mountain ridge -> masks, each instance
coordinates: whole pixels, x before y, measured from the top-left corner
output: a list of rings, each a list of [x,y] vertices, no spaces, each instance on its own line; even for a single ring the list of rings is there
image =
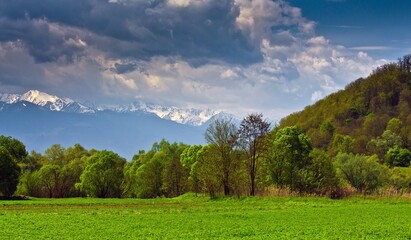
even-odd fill
[[[52,95],[36,90],[30,90],[25,93],[20,95],[18,94],[0,93],[0,101],[9,104],[14,104],[18,102],[29,102],[34,104],[45,108],[51,111],[57,111],[79,113],[95,113],[95,110],[88,107],[71,99],[67,98],[60,98],[56,96]]]
[[[94,114],[98,112],[107,110],[121,113],[130,112],[135,112],[140,111],[154,114],[161,118],[173,121],[182,124],[186,124],[194,126],[201,126],[217,115],[226,115],[231,117],[229,118],[235,118],[233,115],[219,111],[209,109],[179,108],[173,106],[169,107],[138,101],[126,105],[104,106],[94,107],[81,103],[75,101],[69,98],[63,98],[36,90],[29,90],[27,93],[21,94],[0,93],[0,101],[9,104],[14,104],[18,102],[29,102],[42,107],[51,111],[56,111],[86,114]]]
[[[168,108],[145,104],[141,102],[114,108],[103,108],[99,107],[89,108],[70,99],[64,99],[34,90],[22,94],[0,94],[0,135],[12,136],[25,142],[27,149],[42,152],[54,144],[60,144],[66,148],[78,143],[87,148],[104,149],[112,150],[129,159],[140,150],[149,150],[153,143],[165,139],[171,142],[183,142],[187,144],[205,144],[204,133],[207,126],[217,118],[233,118],[229,115],[221,112],[190,109],[186,112],[177,108]]]
[[[303,110],[289,115],[280,121],[279,128],[296,125],[302,128],[312,140],[314,147],[328,150],[332,155],[342,151],[346,151],[361,154],[372,154],[379,152],[382,159],[385,150],[375,148],[375,142],[381,141],[390,142],[387,135],[401,140],[400,147],[411,148],[411,55],[407,55],[397,63],[386,64],[378,68],[366,78],[360,78],[347,85],[344,89],[330,95],[307,107]]]
[[[89,149],[93,148],[99,150],[108,149],[116,152],[122,156],[130,160],[134,154],[138,154],[138,150],[149,150],[154,142],[158,142],[164,139],[171,142],[183,142],[189,144],[204,144],[204,135],[205,125],[198,127],[186,124],[186,125],[160,118],[157,115],[140,111],[136,112],[125,112],[121,113],[107,110],[97,112],[93,114],[81,114],[69,112],[55,111],[51,111],[45,107],[28,102],[21,101],[14,104],[7,104],[0,101],[0,135],[9,136],[19,139],[24,142],[28,151],[34,150],[38,152],[43,152],[53,144],[59,144],[64,147],[68,147],[78,143]]]

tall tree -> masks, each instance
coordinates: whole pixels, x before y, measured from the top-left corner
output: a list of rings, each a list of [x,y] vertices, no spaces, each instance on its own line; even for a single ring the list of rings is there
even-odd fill
[[[17,187],[21,169],[20,165],[24,165],[28,154],[26,150],[25,145],[20,141],[14,138],[0,135],[0,192],[4,195],[9,196],[13,195]]]
[[[304,173],[303,171],[308,170],[311,163],[310,153],[312,150],[312,144],[309,138],[304,134],[300,128],[293,126],[295,127],[287,127],[276,132],[275,137],[270,145],[267,158],[269,167],[269,172],[274,183],[281,187],[288,186],[293,191],[297,190],[302,191],[301,184],[304,180],[302,177]],[[316,175],[322,174],[320,173]]]
[[[256,175],[259,165],[259,160],[262,156],[265,149],[264,139],[270,130],[270,123],[264,120],[262,114],[250,114],[243,119],[240,125],[239,132],[239,144],[247,154],[248,162],[247,164],[250,181],[250,195],[253,196],[255,195],[256,183]]]
[[[193,145],[189,147],[188,147],[184,150],[180,156],[180,161],[184,169],[185,173],[185,174],[188,178],[187,181],[188,189],[196,193],[200,193],[200,179],[199,181],[198,171],[195,171],[195,168],[198,163],[199,159],[198,153],[202,150],[203,146],[201,145]]]
[[[219,156],[219,152],[216,145],[210,144],[203,147],[197,154],[198,161],[195,164],[194,162],[192,171],[193,175],[197,176],[203,189],[209,193],[210,198],[214,198],[220,191],[221,193],[223,175],[224,174],[221,167],[221,159]]]
[[[185,173],[181,162],[180,157],[182,153],[187,147],[187,145],[180,143],[173,143],[167,148],[163,150],[166,153],[167,157],[164,162],[164,168],[162,174],[162,188],[163,192],[166,197],[175,197],[181,195],[185,190],[186,182]]]
[[[152,198],[159,197],[163,195],[162,190],[162,175],[164,168],[164,162],[168,162],[168,157],[164,151],[159,151],[154,154],[150,159],[138,168],[135,174],[135,187],[134,191],[136,196],[140,198]],[[151,150],[147,153],[150,154]]]
[[[0,146],[0,194],[2,194],[8,197],[12,196],[14,193],[16,189],[18,182],[20,171],[20,169],[16,162],[6,148],[2,146]]]
[[[12,158],[18,163],[22,163],[25,161],[28,154],[26,150],[25,145],[20,141],[14,138],[10,137],[6,137],[2,135],[0,135],[0,146],[2,146],[6,148]]]
[[[105,150],[96,153],[87,159],[87,164],[85,169],[80,178],[81,182],[75,185],[81,190],[84,191],[88,194],[87,195],[101,198],[112,197],[121,197],[121,184],[123,180],[123,170],[126,160],[115,153],[107,150]]]
[[[223,181],[224,194],[229,196],[231,191],[229,181],[230,178],[232,161],[235,161],[232,157],[232,153],[236,144],[237,140],[237,136],[238,130],[235,124],[231,120],[217,119],[211,124],[207,127],[205,134],[205,138],[207,143],[215,145],[218,150],[222,165],[223,177],[222,181]]]

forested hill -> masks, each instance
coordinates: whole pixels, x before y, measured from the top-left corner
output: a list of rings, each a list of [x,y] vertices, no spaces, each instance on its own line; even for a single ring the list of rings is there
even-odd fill
[[[378,68],[369,76],[365,79],[361,78],[348,85],[345,89],[330,95],[324,99],[319,101],[313,105],[307,107],[302,111],[289,115],[280,121],[279,128],[296,125],[301,127],[312,140],[315,147],[327,150],[332,155],[340,151],[367,154],[385,154],[385,148],[391,147],[385,145],[402,145],[402,147],[410,149],[411,143],[411,54],[400,59],[395,63],[384,65]]]

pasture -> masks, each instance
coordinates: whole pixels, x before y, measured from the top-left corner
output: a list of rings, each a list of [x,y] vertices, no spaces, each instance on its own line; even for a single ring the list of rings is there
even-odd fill
[[[411,239],[411,200],[403,198],[377,199],[356,197],[340,200],[333,200],[325,198],[289,197],[268,197],[222,198],[210,200],[205,196],[197,196],[187,194],[180,197],[169,199],[160,198],[147,200],[139,199],[106,199],[84,198],[58,199],[35,199],[15,201],[0,201],[0,239],[154,239],[236,239],[240,238],[255,239]]]

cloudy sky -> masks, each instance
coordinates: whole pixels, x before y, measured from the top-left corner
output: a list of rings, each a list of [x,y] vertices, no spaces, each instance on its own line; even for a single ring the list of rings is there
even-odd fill
[[[36,89],[52,94],[94,104],[125,104],[139,99],[154,103],[180,107],[208,108],[227,111],[241,117],[248,113],[261,112],[270,119],[277,120],[289,113],[299,110],[356,79],[367,76],[376,66],[386,63],[411,52],[411,34],[409,22],[411,7],[408,0],[311,0],[274,1],[270,0],[12,0],[0,0],[0,92],[22,93],[30,89]]]

